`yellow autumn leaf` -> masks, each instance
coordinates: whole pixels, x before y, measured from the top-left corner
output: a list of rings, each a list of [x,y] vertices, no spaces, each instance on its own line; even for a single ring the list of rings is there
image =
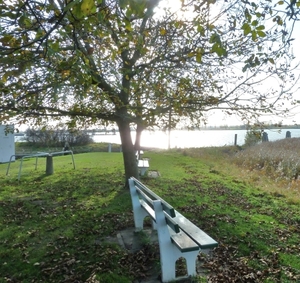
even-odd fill
[[[62,77],[65,78],[69,76],[70,74],[70,70],[63,70],[62,73]]]
[[[164,36],[164,34],[165,36],[167,32],[166,29],[162,28],[160,30],[160,34]]]
[[[95,5],[94,0],[83,0],[81,4],[81,10],[84,15],[86,15],[90,14],[92,10]]]
[[[202,53],[198,52],[197,51],[196,57],[196,61],[199,63],[201,63],[202,59]]]
[[[6,73],[2,76],[1,81],[4,83],[8,82],[7,81],[7,79],[9,75],[10,74]]]
[[[199,88],[200,86],[201,88],[202,84],[200,80],[196,80],[195,83]]]
[[[128,20],[125,24],[125,29],[128,31],[132,31],[133,29],[130,22]]]

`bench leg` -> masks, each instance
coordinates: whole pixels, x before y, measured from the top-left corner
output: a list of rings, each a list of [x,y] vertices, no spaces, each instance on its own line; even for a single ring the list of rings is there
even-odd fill
[[[134,184],[132,180],[129,180],[130,191],[132,203],[134,218],[135,228],[139,229],[143,229],[143,226],[144,218],[149,215],[148,214],[141,206],[138,195],[134,186]]]
[[[160,255],[162,274],[162,282],[168,282],[176,280],[176,261],[181,257],[185,258],[186,262],[187,270],[187,275],[190,276],[195,276],[197,275],[196,266],[196,262],[199,251],[193,251],[182,253],[171,243],[170,247],[164,246],[165,247],[160,246]]]
[[[147,168],[143,167],[141,167],[140,170],[140,175],[143,176],[144,176],[147,170]]]
[[[197,272],[196,269],[196,263],[197,257],[199,253],[199,251],[191,251],[193,252],[189,252],[185,253],[183,257],[186,259],[187,271],[188,276],[196,276]]]
[[[170,233],[169,233],[161,203],[160,201],[153,201],[154,208],[156,216],[156,220],[158,236],[160,252],[160,257],[162,273],[162,282],[167,282],[172,281],[176,279],[176,262],[180,257],[184,257],[186,260],[187,268],[187,272],[190,277],[196,275],[196,263],[197,255],[199,254],[199,250],[182,253],[170,240]]]

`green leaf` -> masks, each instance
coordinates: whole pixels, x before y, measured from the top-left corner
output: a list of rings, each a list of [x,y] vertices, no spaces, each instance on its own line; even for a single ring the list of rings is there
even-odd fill
[[[276,4],[281,5],[285,4],[284,3],[284,1],[280,1]]]
[[[201,63],[202,59],[202,53],[198,52],[197,51],[196,57],[196,61],[199,63]]]
[[[76,1],[72,1],[65,6],[63,10],[65,12],[69,10],[79,3],[79,0],[74,0]]]
[[[130,21],[126,21],[125,24],[125,29],[128,31],[132,31],[133,29],[131,25]]]
[[[265,26],[263,25],[259,25],[261,26],[256,27],[256,30],[264,30],[265,28]]]
[[[5,73],[4,74],[1,79],[1,80],[4,84],[6,82],[8,77],[9,77],[10,74],[7,72]]]
[[[273,22],[277,22],[278,25],[282,26],[283,25],[283,21],[281,17],[280,16],[276,16],[273,20]]]
[[[45,35],[45,31],[41,29],[38,29],[36,33],[36,37],[34,38],[38,39],[41,38]]]
[[[80,19],[84,17],[84,15],[81,9],[81,6],[79,2],[78,4],[74,5],[73,9],[72,11],[74,16],[78,19]]]
[[[94,0],[83,0],[81,4],[81,10],[84,15],[89,15],[94,9],[95,5]]]
[[[258,25],[258,21],[257,20],[253,20],[255,21],[252,21],[251,25],[253,26],[257,26]]]
[[[252,40],[255,41],[257,40],[257,33],[254,29],[251,34],[252,36]]]
[[[212,34],[209,40],[209,43],[216,43],[220,44],[221,42],[220,37],[217,33],[213,33],[215,34]]]
[[[246,18],[248,22],[250,22],[252,17],[251,14],[250,14],[248,9],[246,8],[244,12],[245,18]]]
[[[19,19],[19,21],[18,22],[20,27],[30,28],[32,25],[32,24],[29,18],[28,18],[24,15],[22,15]]]
[[[273,64],[275,64],[274,59],[273,58],[269,58],[268,61]]]
[[[248,23],[244,23],[242,27],[240,27],[244,30],[244,34],[245,36],[248,35],[250,32],[251,34],[251,28],[249,24]]]
[[[14,37],[12,35],[8,34],[4,35],[1,39],[0,37],[0,41],[4,46],[8,46],[10,41],[13,41],[14,39]]]
[[[127,8],[126,7],[128,4],[128,0],[119,0],[119,4],[121,9]]]
[[[257,30],[257,35],[260,37],[266,37],[266,33],[260,30]]]
[[[147,3],[147,1],[143,0],[144,1],[139,1],[138,5],[134,2],[131,3],[131,7],[135,15],[137,15],[139,17],[143,17],[144,14],[146,9]]]
[[[217,43],[215,43],[212,47],[211,51],[216,53],[217,55],[221,57],[222,56],[226,56],[227,54],[226,49],[224,47]]]
[[[130,16],[134,14],[131,8],[127,8],[126,13],[126,17],[128,18],[132,17]]]
[[[197,27],[197,31],[203,36],[205,35],[205,31],[206,31],[204,27],[203,26],[199,24]]]
[[[296,4],[297,8],[300,8],[300,2],[299,0]]]
[[[50,47],[53,51],[58,52],[59,50],[59,42],[57,41],[51,44],[49,44]]]
[[[242,72],[246,72],[246,71],[250,66],[251,65],[247,64],[243,67]]]
[[[208,26],[208,30],[211,31],[212,31],[216,28],[215,27],[213,24],[209,24]]]

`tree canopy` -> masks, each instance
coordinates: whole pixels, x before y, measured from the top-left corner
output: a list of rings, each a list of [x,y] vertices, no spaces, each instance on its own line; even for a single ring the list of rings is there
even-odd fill
[[[296,79],[290,71],[293,54],[289,53],[292,25],[287,26],[286,21],[297,22],[299,13],[299,1],[291,1],[284,10],[279,8],[285,4],[280,0],[274,7],[271,1],[250,2],[237,0],[233,1],[181,1],[177,11],[165,5],[165,1],[153,0],[80,0],[62,1],[20,0],[16,1],[0,0],[0,60],[1,72],[0,122],[11,121],[41,125],[49,119],[53,121],[63,119],[70,126],[116,123],[119,128],[122,144],[126,177],[137,176],[137,170],[134,158],[134,147],[131,140],[130,127],[135,125],[139,134],[145,128],[156,126],[162,128],[173,126],[185,119],[189,125],[197,126],[205,118],[204,112],[220,108],[230,114],[237,113],[247,120],[262,114],[287,110],[283,103],[289,99],[294,104],[291,87]]]

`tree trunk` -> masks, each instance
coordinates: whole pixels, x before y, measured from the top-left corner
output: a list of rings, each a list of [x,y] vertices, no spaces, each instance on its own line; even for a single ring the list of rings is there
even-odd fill
[[[134,146],[132,141],[130,127],[129,123],[126,121],[119,121],[117,122],[118,126],[121,140],[122,146],[123,159],[125,172],[125,182],[127,188],[128,186],[128,179],[131,177],[139,178],[137,165]]]
[[[140,148],[140,144],[142,132],[144,129],[144,127],[140,125],[137,125],[136,135],[134,148],[135,148],[136,151],[140,152],[141,146]]]

